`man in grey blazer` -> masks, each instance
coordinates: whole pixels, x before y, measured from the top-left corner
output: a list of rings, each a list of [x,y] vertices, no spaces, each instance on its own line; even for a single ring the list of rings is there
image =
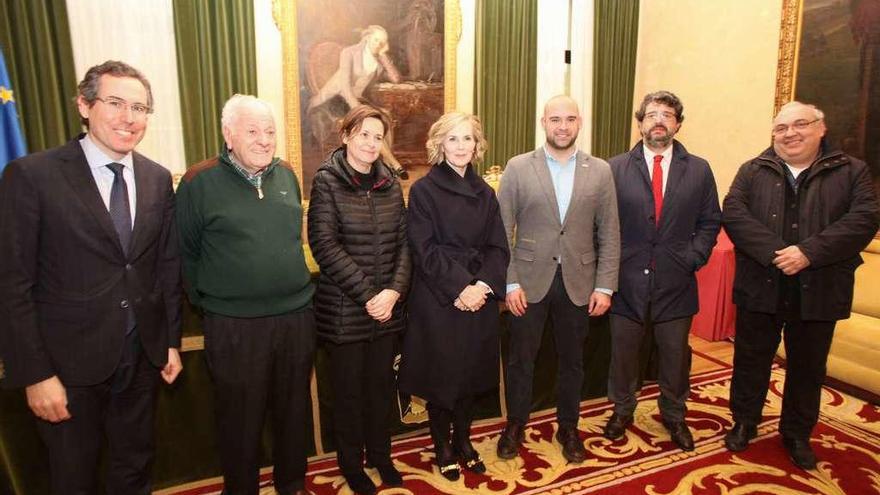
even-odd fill
[[[506,364],[508,423],[499,440],[497,451],[499,458],[515,458],[524,438],[524,426],[530,414],[534,365],[547,319],[551,318],[559,363],[557,375],[557,439],[568,462],[582,462],[587,455],[577,430],[580,396],[583,379],[583,346],[588,332],[589,316],[600,316],[608,310],[617,283],[620,247],[617,202],[611,170],[606,162],[577,150],[576,141],[582,120],[576,102],[567,96],[555,96],[546,103],[541,121],[546,134],[546,144],[537,150],[516,156],[509,161],[502,177],[498,197],[512,255],[508,271],[506,303],[512,314],[508,360]]]

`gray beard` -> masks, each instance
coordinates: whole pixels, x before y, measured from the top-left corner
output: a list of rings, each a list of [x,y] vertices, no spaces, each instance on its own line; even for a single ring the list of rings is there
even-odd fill
[[[662,138],[657,138],[645,137],[646,143],[651,147],[657,147],[664,148],[670,144],[674,136],[668,134]]]

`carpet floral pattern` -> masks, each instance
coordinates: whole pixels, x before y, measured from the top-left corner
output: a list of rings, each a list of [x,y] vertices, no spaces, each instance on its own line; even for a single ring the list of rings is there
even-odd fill
[[[734,454],[725,450],[722,437],[733,421],[728,406],[730,368],[693,376],[687,421],[694,435],[696,449],[685,453],[673,445],[660,421],[656,400],[659,392],[655,384],[643,388],[634,423],[623,438],[611,442],[601,436],[602,429],[613,409],[605,399],[583,402],[579,427],[589,456],[585,462],[578,465],[567,464],[554,437],[556,427],[553,410],[534,415],[528,426],[522,456],[512,460],[501,460],[494,453],[503,422],[497,419],[474,425],[474,445],[489,468],[483,476],[467,472],[455,483],[444,479],[434,465],[429,436],[423,434],[395,441],[393,458],[405,481],[404,487],[388,488],[380,486],[380,495],[460,494],[507,495],[543,494],[556,495],[589,493],[623,495],[747,494],[760,493],[783,495],[880,493],[880,408],[830,389],[823,389],[820,421],[810,441],[820,461],[816,471],[802,471],[789,462],[777,431],[785,370],[774,368],[763,423],[759,425],[758,436],[746,451]],[[339,473],[333,457],[311,461],[306,484],[313,494],[352,494]],[[177,495],[216,494],[220,487],[210,483],[205,486],[178,491]],[[375,470],[366,470],[377,485],[381,482]],[[267,474],[266,488],[260,493],[273,494]]]

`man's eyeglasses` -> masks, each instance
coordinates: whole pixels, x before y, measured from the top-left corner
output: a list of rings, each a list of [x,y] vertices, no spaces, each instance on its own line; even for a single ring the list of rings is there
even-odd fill
[[[666,122],[674,120],[677,118],[676,114],[671,112],[649,112],[644,115],[645,119],[649,119],[655,121],[666,121]]]
[[[772,131],[773,135],[782,135],[786,133],[789,129],[796,131],[802,131],[807,129],[811,125],[823,119],[818,118],[811,121],[799,120],[795,122],[790,125],[781,124],[773,127]]]
[[[129,103],[123,99],[112,97],[105,98],[95,97],[95,99],[110,107],[111,111],[115,114],[119,114],[125,112],[130,109],[134,118],[142,119],[152,112],[152,108],[146,105],[138,103]]]

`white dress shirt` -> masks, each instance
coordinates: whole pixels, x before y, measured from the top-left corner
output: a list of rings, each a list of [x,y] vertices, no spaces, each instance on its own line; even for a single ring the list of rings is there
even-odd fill
[[[662,172],[662,187],[663,195],[666,196],[666,188],[668,180],[668,175],[672,157],[672,147],[670,144],[660,155],[663,157],[660,164]],[[644,157],[647,167],[649,178],[653,181],[653,164],[654,156],[658,154],[656,153],[643,144]]]

